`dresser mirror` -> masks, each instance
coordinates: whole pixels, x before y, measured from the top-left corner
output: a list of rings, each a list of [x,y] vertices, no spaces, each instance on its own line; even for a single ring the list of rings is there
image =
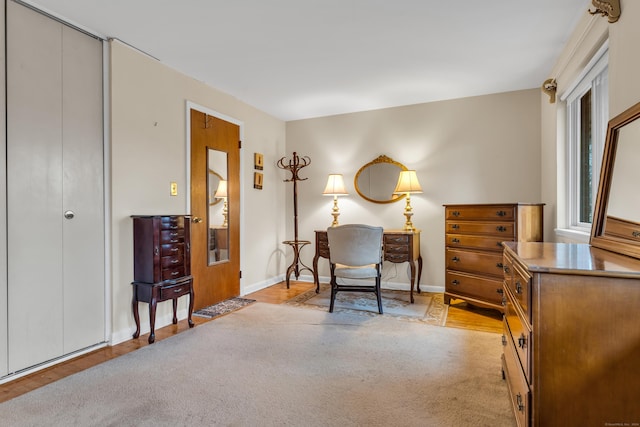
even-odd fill
[[[229,255],[228,251],[229,243],[228,227],[227,180],[227,153],[209,148],[207,154],[208,169],[207,192],[209,200],[208,216],[207,221],[209,232],[208,240],[209,254],[208,264],[210,265],[229,260]]]
[[[640,157],[640,102],[609,121],[608,125],[598,192],[594,212],[594,217],[590,242],[592,246],[631,256],[640,259],[640,198],[638,194],[637,186],[640,181],[640,168],[637,163]]]
[[[390,203],[395,202],[404,198],[405,194],[399,195],[393,193],[397,184],[399,173],[402,171],[408,170],[406,166],[384,155],[380,156],[361,167],[356,174],[354,180],[354,186],[358,194],[366,200],[375,203]]]

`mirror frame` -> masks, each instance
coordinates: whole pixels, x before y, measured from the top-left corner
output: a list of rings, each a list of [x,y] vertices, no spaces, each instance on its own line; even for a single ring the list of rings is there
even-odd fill
[[[358,183],[358,179],[361,173],[367,168],[374,165],[382,163],[386,163],[394,165],[399,167],[403,171],[409,170],[406,166],[396,161],[385,155],[380,155],[375,159],[361,167],[356,174],[354,180],[354,187],[357,193],[364,199],[373,203],[384,204],[396,202],[406,197],[406,194],[396,195],[392,195],[392,198],[388,200],[382,200],[372,199],[361,192]]]
[[[591,233],[590,244],[595,247],[630,256],[640,259],[640,224],[616,218],[617,222],[625,222],[628,230],[635,228],[632,235],[625,237],[607,230],[607,209],[612,180],[620,130],[626,125],[640,118],[640,102],[625,111],[609,121],[607,131],[603,155],[602,165]]]

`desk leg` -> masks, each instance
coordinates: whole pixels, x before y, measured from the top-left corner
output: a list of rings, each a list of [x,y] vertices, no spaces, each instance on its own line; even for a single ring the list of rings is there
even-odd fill
[[[133,335],[134,339],[139,337],[140,333],[140,322],[138,305],[137,294],[137,290],[134,284],[134,289],[133,293],[134,293],[132,300],[132,307],[133,315],[136,325],[136,330]]]
[[[188,316],[188,323],[190,328],[194,327],[194,323],[192,320],[192,316],[194,300],[193,283],[191,280],[190,287],[189,299]]]
[[[410,285],[410,303],[414,304],[414,295],[413,297],[414,284],[416,277],[416,268],[414,260],[409,262],[411,272]]]
[[[316,284],[316,293],[319,293],[320,286],[319,282],[318,269],[318,262],[319,256],[320,255],[316,254],[313,259],[313,270],[314,284]]]
[[[422,275],[423,260],[421,255],[419,255],[418,260],[418,275],[416,284],[417,292],[420,293],[421,293],[420,287],[421,273]]]

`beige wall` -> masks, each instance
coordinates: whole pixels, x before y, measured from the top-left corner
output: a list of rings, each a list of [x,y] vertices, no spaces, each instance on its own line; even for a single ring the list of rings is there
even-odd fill
[[[132,249],[132,223],[130,214],[187,214],[188,189],[187,177],[186,102],[190,101],[242,122],[244,135],[241,153],[242,181],[242,211],[244,220],[241,226],[241,266],[243,273],[241,292],[246,293],[251,285],[274,283],[281,278],[284,261],[279,242],[284,239],[284,188],[273,166],[284,151],[285,137],[285,123],[191,78],[185,76],[161,64],[157,61],[115,40],[110,43],[111,55],[111,171],[111,222],[112,326],[113,342],[128,339],[135,328],[131,311],[131,283],[133,276]],[[265,175],[264,190],[253,190],[253,152],[264,153]],[[170,304],[159,304],[157,326],[170,322]],[[143,331],[148,330],[148,313],[146,304],[140,304]],[[170,181],[178,182],[178,197],[169,196]],[[180,306],[183,311],[186,306],[186,298],[181,298]]]
[[[321,196],[329,173],[343,173],[351,196],[339,198],[341,224],[358,222],[381,225],[389,229],[400,229],[404,223],[404,201],[390,204],[375,204],[358,197],[353,185],[354,176],[361,166],[382,154],[386,155],[417,171],[424,193],[412,197],[414,226],[422,230],[421,252],[424,259],[423,285],[444,289],[444,204],[471,203],[540,202],[540,92],[535,89],[320,118],[287,122],[287,153],[295,151],[312,159],[312,164],[303,170],[301,175],[309,180],[299,182],[298,189],[300,239],[313,240],[315,229],[323,229],[331,224],[332,197]],[[383,287],[408,286],[407,264],[386,264],[383,273]],[[287,233],[293,233],[291,201],[291,188],[288,188]],[[313,247],[302,251],[303,260],[310,266],[313,255]],[[320,275],[328,276],[327,261],[320,261]]]

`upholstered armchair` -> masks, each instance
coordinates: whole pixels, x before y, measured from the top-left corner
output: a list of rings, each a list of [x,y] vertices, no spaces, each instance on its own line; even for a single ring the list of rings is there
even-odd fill
[[[327,228],[327,234],[330,254],[331,286],[331,299],[329,312],[333,312],[336,295],[338,291],[363,292],[372,292],[376,295],[379,313],[383,314],[380,289],[382,261],[382,244],[383,228],[379,227],[361,224],[349,224]]]

